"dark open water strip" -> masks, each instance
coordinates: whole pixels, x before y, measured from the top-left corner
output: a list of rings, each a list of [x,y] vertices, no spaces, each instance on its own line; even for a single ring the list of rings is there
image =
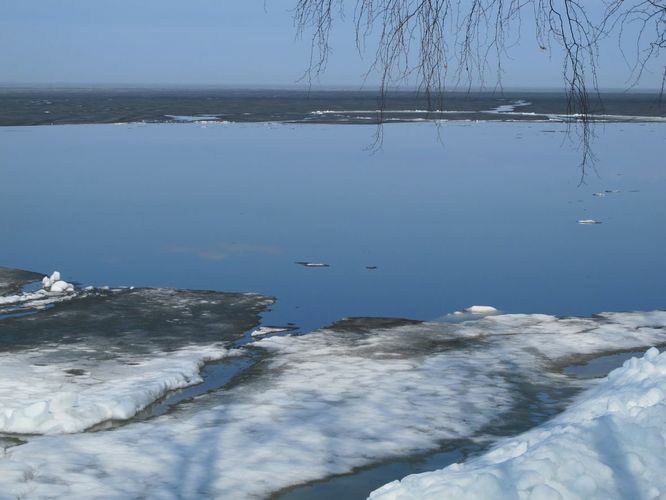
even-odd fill
[[[568,112],[566,94],[553,92],[448,92],[441,102],[430,103],[421,95],[406,91],[396,91],[387,96],[383,115],[378,112],[377,91],[328,90],[324,91],[279,90],[187,89],[39,89],[0,88],[0,126],[121,123],[137,122],[160,123],[191,121],[321,123],[363,124],[433,120],[533,120],[566,121]],[[606,93],[592,102],[592,111],[600,121],[651,121],[666,117],[666,104],[654,93]]]

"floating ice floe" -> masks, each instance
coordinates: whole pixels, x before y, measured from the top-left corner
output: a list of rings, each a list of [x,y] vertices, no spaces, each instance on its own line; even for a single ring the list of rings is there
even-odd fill
[[[266,326],[262,326],[255,329],[251,334],[252,337],[257,337],[269,335],[275,333],[287,332],[293,330],[293,327],[278,327]]]
[[[319,268],[330,267],[329,264],[316,262],[298,261],[297,260],[296,264],[306,267],[313,268]]]
[[[409,322],[374,319],[350,321],[303,336],[273,336],[254,343],[267,354],[241,381],[158,418],[126,425],[114,431],[39,437],[24,445],[11,448],[0,459],[0,489],[6,496],[88,498],[92,495],[106,498],[151,497],[158,498],[191,497],[244,498],[268,496],[291,486],[416,453],[424,453],[462,442],[484,446],[497,440],[503,425],[523,422],[523,429],[563,410],[569,396],[595,382],[565,376],[561,369],[574,361],[604,352],[627,350],[666,342],[666,311],[639,313],[604,313],[591,318],[561,318],[544,315],[497,315],[458,324]],[[656,398],[654,390],[663,390],[664,378],[657,370],[654,386],[648,377],[639,385],[627,380],[627,394],[636,394],[626,405],[630,417]],[[623,396],[608,399],[608,408],[622,407]],[[651,430],[650,439],[663,448],[663,436]],[[535,456],[529,462],[537,468],[546,463]],[[645,462],[646,468],[663,470],[659,463]],[[563,428],[577,425],[577,413]],[[603,449],[612,450],[610,442],[598,441]],[[520,480],[529,481],[536,476],[525,473]],[[482,476],[475,484],[496,480]],[[590,427],[597,439],[605,434]],[[557,471],[558,463],[542,467]],[[607,476],[612,482],[613,470],[607,467]],[[623,386],[618,381],[610,395]],[[535,411],[526,420],[525,411]]]
[[[375,500],[420,499],[545,499],[657,499],[666,496],[666,433],[666,353],[659,354],[657,349],[651,348],[642,359],[633,358],[614,371],[598,386],[583,393],[570,408],[552,420],[524,434],[505,440],[488,453],[465,463],[452,465],[442,470],[410,476],[388,484],[372,493],[369,498]]]
[[[516,100],[509,104],[500,105],[492,110],[484,111],[484,113],[501,114],[509,114],[515,111],[516,107],[522,107],[531,105],[533,103],[523,100]],[[528,114],[533,114],[532,112]]]
[[[576,223],[583,225],[588,225],[603,224],[601,223],[603,222],[592,219],[581,219],[576,221],[578,222]]]
[[[495,307],[484,305],[473,305],[463,310],[468,313],[480,315],[497,314],[499,311]]]

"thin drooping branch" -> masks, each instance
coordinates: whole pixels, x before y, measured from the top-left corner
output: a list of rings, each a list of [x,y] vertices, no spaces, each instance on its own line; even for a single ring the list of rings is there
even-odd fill
[[[597,70],[600,40],[616,34],[622,45],[624,37],[633,36],[634,57],[629,57],[631,80],[634,84],[639,81],[649,61],[658,58],[661,49],[666,48],[666,0],[602,0],[602,9],[591,9],[588,0],[356,0],[353,10],[357,49],[364,53],[367,47],[374,47],[374,55],[367,74],[377,73],[379,77],[379,108],[381,121],[387,91],[394,86],[415,84],[425,96],[430,110],[440,109],[448,78],[452,77],[452,87],[471,89],[474,84],[484,87],[488,74],[495,68],[495,89],[502,86],[502,61],[520,36],[522,16],[531,16],[535,26],[535,41],[539,48],[552,53],[556,46],[562,49],[562,78],[568,98],[568,114],[582,125],[580,129],[584,166],[592,159],[590,145],[591,95],[596,93],[599,86]],[[336,17],[345,17],[347,3],[343,0],[298,0],[295,10],[295,24],[300,34],[311,33],[310,63],[306,75],[309,81],[325,70],[330,50],[330,34]],[[666,80],[666,66],[662,88]]]

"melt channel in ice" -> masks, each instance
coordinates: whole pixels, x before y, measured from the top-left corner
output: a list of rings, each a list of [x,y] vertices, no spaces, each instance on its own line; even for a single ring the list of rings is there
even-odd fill
[[[0,491],[24,498],[50,496],[72,498],[183,497],[262,498],[288,487],[411,454],[438,450],[450,443],[462,441],[488,446],[502,437],[502,426],[515,421],[544,394],[560,393],[560,400],[540,410],[552,415],[564,409],[568,395],[593,385],[594,381],[575,379],[561,373],[564,366],[597,354],[666,343],[666,311],[642,313],[608,313],[589,318],[560,318],[543,315],[497,315],[456,324],[363,319],[348,320],[304,336],[276,336],[253,343],[265,353],[261,361],[234,384],[186,403],[166,415],[103,432],[38,437],[23,445],[8,449],[0,459]],[[660,394],[647,378],[642,386],[627,382],[627,400],[620,394],[609,407],[632,418]],[[644,421],[617,420],[641,432]],[[649,364],[661,367],[662,360],[650,355]],[[577,412],[565,428],[578,425]],[[609,480],[621,472],[606,468]],[[523,431],[533,425],[526,421]]]

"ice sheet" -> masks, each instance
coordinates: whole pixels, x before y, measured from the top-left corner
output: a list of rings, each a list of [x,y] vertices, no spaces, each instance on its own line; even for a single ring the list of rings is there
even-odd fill
[[[107,420],[129,418],[170,391],[200,382],[199,370],[205,361],[216,360],[226,356],[231,345],[260,323],[259,315],[273,300],[259,295],[166,289],[87,289],[76,292],[50,292],[43,290],[20,294],[22,302],[35,310],[38,303],[53,306],[34,314],[2,318],[0,325],[0,433],[49,434],[78,432]],[[47,278],[50,285],[61,282],[58,275]],[[13,300],[11,295],[2,299]]]
[[[455,464],[439,471],[415,475],[388,484],[369,495],[372,500],[453,498],[460,499],[554,499],[577,498],[585,499],[662,498],[666,493],[666,456],[663,452],[666,448],[666,354],[651,348],[642,359],[633,358],[611,373],[603,383],[587,391],[565,412],[548,423],[517,437],[508,439],[487,454],[462,464]]]
[[[561,366],[586,355],[666,342],[666,312],[605,314],[592,318],[560,318],[543,315],[498,315],[459,324],[406,322],[397,320],[350,320],[305,336],[272,337],[256,342],[268,355],[232,387],[205,397],[159,418],[106,432],[42,437],[9,450],[0,461],[0,490],[11,495],[86,498],[92,495],[113,498],[144,496],[159,498],[210,496],[225,498],[261,497],[291,485],[351,471],[355,467],[438,448],[449,439],[465,439],[483,443],[492,442],[502,435],[501,426],[514,421],[536,402],[529,398],[549,389],[588,387],[592,382],[576,380],[561,374]],[[550,412],[561,410],[556,403]]]
[[[40,274],[22,270],[0,267],[0,299],[2,296],[19,293],[22,287],[32,282],[36,282],[42,278]]]

